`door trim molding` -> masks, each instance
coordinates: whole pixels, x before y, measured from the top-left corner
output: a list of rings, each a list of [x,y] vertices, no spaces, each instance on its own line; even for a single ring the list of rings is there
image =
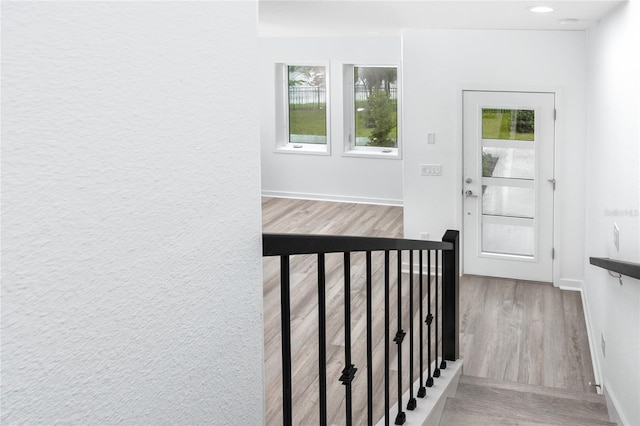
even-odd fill
[[[454,190],[456,194],[454,212],[456,219],[456,226],[460,231],[460,239],[464,241],[463,179],[463,160],[464,142],[463,138],[464,128],[464,101],[463,96],[465,92],[516,92],[539,93],[549,93],[554,95],[555,110],[561,112],[555,117],[554,130],[553,163],[553,170],[554,180],[557,175],[557,148],[561,142],[559,135],[564,134],[564,122],[562,118],[563,92],[562,88],[555,86],[521,85],[488,85],[484,83],[465,83],[457,85],[455,94],[456,104],[456,116],[452,118],[456,124],[456,155],[457,159],[454,172],[457,177]],[[553,192],[553,212],[552,237],[554,252],[554,257],[552,261],[552,284],[556,287],[561,284],[560,273],[560,265],[562,261],[562,251],[557,248],[561,247],[559,235],[556,231],[556,225],[560,219],[557,207],[557,191]],[[464,274],[464,250],[461,250],[461,274]]]

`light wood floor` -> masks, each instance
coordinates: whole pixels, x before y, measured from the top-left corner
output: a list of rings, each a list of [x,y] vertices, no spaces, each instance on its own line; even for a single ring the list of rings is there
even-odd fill
[[[594,381],[581,301],[579,293],[562,291],[547,284],[480,277],[462,277],[460,289],[460,342],[465,374],[523,383],[536,384],[573,390],[592,391],[587,382]],[[402,207],[263,198],[263,232],[276,232],[401,237],[403,233]],[[294,424],[318,424],[318,386],[316,256],[295,256],[291,260],[292,339]],[[344,365],[344,353],[342,255],[327,255],[327,383],[328,419],[331,424],[341,424],[344,411],[344,388],[338,380]],[[265,392],[267,425],[281,424],[281,373],[279,263],[277,258],[264,258]],[[354,345],[352,359],[358,370],[353,385],[354,424],[363,424],[366,417],[366,341],[364,271],[364,255],[354,254],[352,258],[351,327]],[[382,415],[384,403],[384,328],[382,284],[382,271],[379,266],[374,271],[374,356],[373,363],[375,415],[376,419]],[[391,345],[391,405],[395,402],[397,375],[395,345]],[[408,343],[406,338],[403,347],[403,384],[408,383]],[[397,272],[391,267],[391,307],[395,306]],[[408,276],[403,275],[403,301],[408,300]],[[403,316],[403,330],[408,333],[409,315],[406,311]],[[414,314],[415,335],[422,321]],[[396,322],[392,319],[390,327],[392,336],[395,332]],[[396,265],[396,257],[392,255],[391,265]],[[418,365],[415,359],[415,370],[418,375]]]

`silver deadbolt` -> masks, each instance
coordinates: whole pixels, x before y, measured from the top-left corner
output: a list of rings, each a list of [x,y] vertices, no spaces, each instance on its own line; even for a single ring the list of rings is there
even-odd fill
[[[472,183],[472,179],[468,177],[469,178],[466,178],[465,182],[468,184]]]

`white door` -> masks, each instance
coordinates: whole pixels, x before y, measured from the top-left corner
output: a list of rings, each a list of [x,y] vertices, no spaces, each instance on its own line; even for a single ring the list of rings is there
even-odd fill
[[[555,95],[550,93],[495,92],[463,91],[463,98],[463,272],[469,274],[548,282],[552,282],[553,254],[553,227],[554,155]]]

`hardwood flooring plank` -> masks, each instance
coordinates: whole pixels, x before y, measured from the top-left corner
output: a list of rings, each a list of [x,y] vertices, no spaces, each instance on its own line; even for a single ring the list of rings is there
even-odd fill
[[[606,409],[606,405],[601,402],[591,402],[541,393],[532,393],[527,390],[518,390],[511,388],[502,388],[464,383],[459,386],[455,399],[464,402],[465,409],[481,414],[490,414],[498,417],[507,418],[511,417],[518,420],[527,421],[534,419],[543,423],[582,424],[594,421],[600,423],[609,421]]]
[[[504,400],[500,399],[488,401],[451,398],[446,401],[445,409],[440,424],[444,426],[455,425],[506,425],[521,426],[526,425],[599,426],[614,426],[615,424],[608,421],[585,417],[575,416],[559,407],[553,405],[555,401],[545,401],[530,410],[526,403],[514,404],[513,408],[503,404]],[[545,409],[550,402],[552,412]]]
[[[548,291],[544,293],[544,309],[545,315],[544,332],[544,341],[542,347],[545,367],[544,372],[544,386],[565,388],[568,384],[565,378],[564,369],[566,360],[564,359],[566,344],[565,323],[564,314],[562,308],[563,305],[561,292]]]
[[[494,379],[471,376],[466,374],[461,376],[459,383],[466,385],[482,386],[495,388],[510,391],[526,392],[536,394],[557,398],[570,399],[600,404],[606,406],[606,401],[604,395],[550,387],[498,380]]]
[[[543,383],[544,357],[540,350],[542,346],[544,337],[544,316],[542,299],[539,295],[541,286],[526,284],[519,284],[518,289],[518,294],[521,298],[523,310],[522,324],[524,324],[522,335],[522,339],[518,342],[520,347],[519,354],[519,365],[517,377],[515,381],[529,384],[540,385]]]
[[[567,337],[565,351],[570,355],[566,359],[568,363],[566,370],[567,381],[573,389],[593,392],[594,388],[589,386],[588,382],[595,383],[595,377],[592,370],[592,361],[588,339],[584,338],[587,334],[582,302],[580,293],[576,292],[563,292],[563,311],[566,319],[565,324],[566,329],[565,332]],[[582,372],[586,372],[590,373],[585,381],[582,377]]]

